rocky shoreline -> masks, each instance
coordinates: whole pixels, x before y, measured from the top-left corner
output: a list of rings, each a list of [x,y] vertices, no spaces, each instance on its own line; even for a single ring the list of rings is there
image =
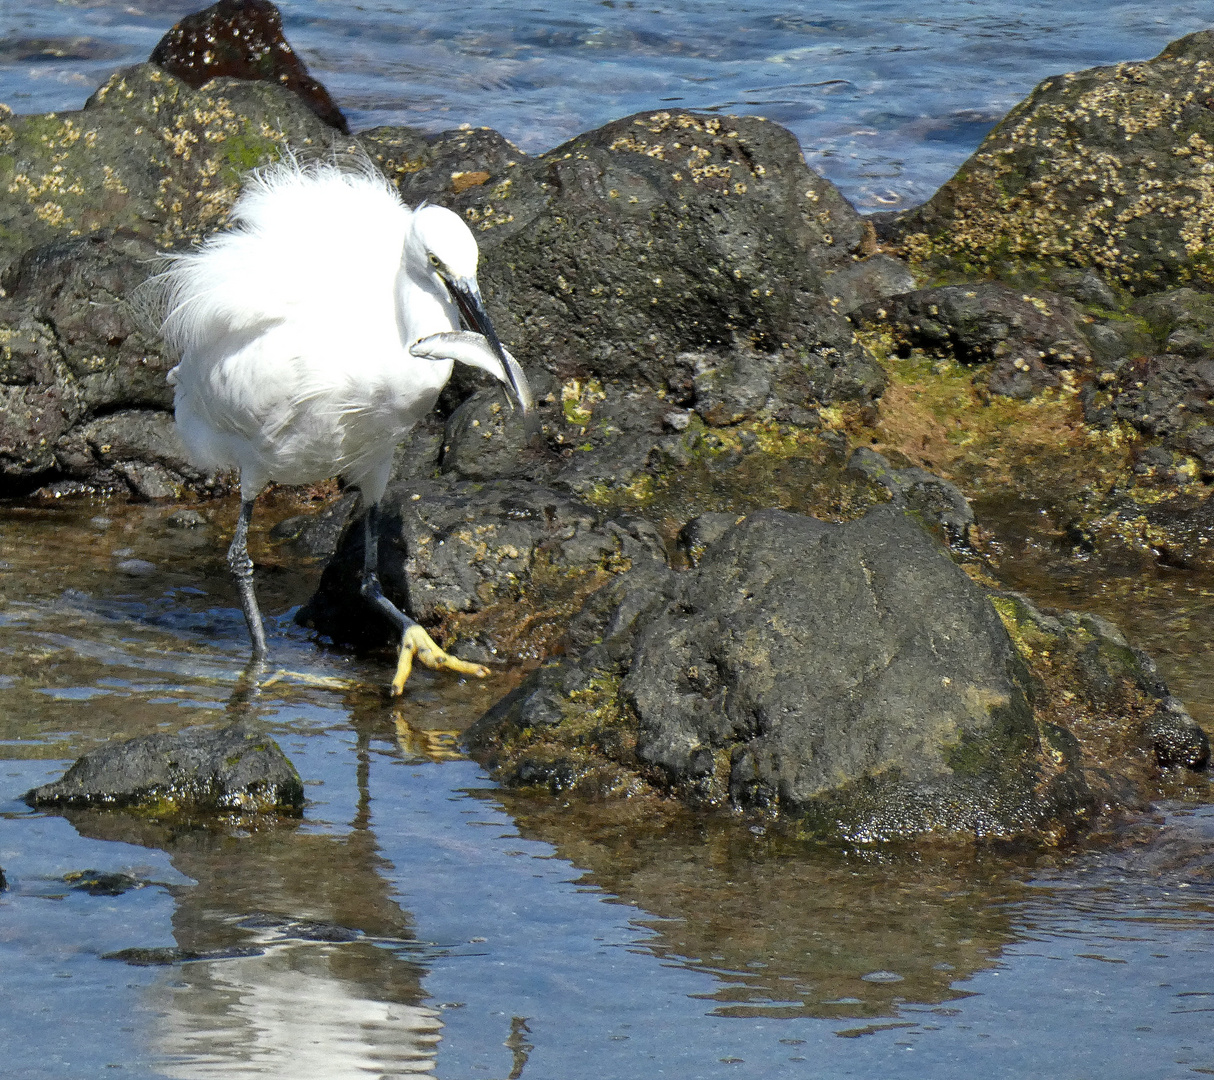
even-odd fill
[[[1180,39],[1155,59],[1045,80],[928,204],[902,215],[864,218],[806,165],[790,133],[760,119],[658,111],[621,119],[533,158],[485,128],[430,135],[405,127],[346,134],[280,85],[222,76],[192,87],[153,63],[119,72],[77,113],[0,119],[0,475],[6,495],[108,494],[190,502],[229,490],[232,477],[201,476],[188,465],[172,424],[167,356],[150,325],[140,288],[160,251],[188,245],[222,224],[244,170],[287,152],[367,154],[413,203],[425,197],[460,212],[482,245],[482,285],[494,322],[535,386],[543,437],[531,442],[500,392],[464,372],[400,452],[381,527],[381,574],[387,594],[469,659],[525,664],[532,673],[469,732],[469,745],[503,782],[593,799],[652,796],[782,818],[812,836],[836,840],[1025,838],[1053,844],[1164,794],[1204,798],[1208,740],[1142,653],[1098,617],[1044,610],[999,583],[999,536],[970,506],[997,501],[1033,508],[1061,553],[1128,563],[1208,566],[1208,496],[1214,463],[1214,30]],[[332,559],[301,619],[325,636],[366,646],[386,641],[353,592],[361,530],[339,530],[354,501],[343,495],[318,518],[283,530],[284,543]]]

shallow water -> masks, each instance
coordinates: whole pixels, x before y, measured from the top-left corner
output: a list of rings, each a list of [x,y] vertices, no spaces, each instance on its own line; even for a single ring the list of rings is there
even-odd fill
[[[166,507],[67,503],[7,508],[0,548],[0,859],[10,886],[0,897],[0,1037],[9,1076],[66,1080],[110,1074],[150,1077],[402,1076],[568,1078],[757,1076],[1170,1078],[1214,1072],[1214,894],[1209,859],[1147,859],[1134,855],[896,857],[824,851],[727,820],[658,821],[636,809],[585,810],[499,791],[453,749],[453,735],[509,683],[463,684],[421,671],[401,705],[383,699],[390,657],[357,659],[320,647],[288,619],[318,573],[256,537],[275,662],[293,673],[255,693],[240,678],[247,641],[221,556],[234,507],[209,504],[210,528],[169,530]],[[124,813],[35,814],[18,801],[21,792],[58,774],[72,757],[111,738],[253,715],[269,726],[304,777],[309,801],[302,821],[166,827]],[[1163,810],[1184,851],[1214,848],[1214,808]],[[1140,603],[1133,616],[1142,627],[1163,627],[1167,604]],[[1211,676],[1174,658],[1193,685],[1209,695]],[[303,675],[350,681],[338,690],[306,685]],[[262,528],[292,509],[285,502],[262,514]]]
[[[648,109],[678,107],[763,115],[793,129],[812,164],[863,209],[890,209],[922,202],[957,169],[993,124],[1047,75],[1154,55],[1170,40],[1214,23],[1208,0],[1150,3],[1129,0],[1036,0],[1010,8],[993,0],[923,0],[913,5],[885,0],[835,0],[810,7],[773,0],[534,0],[530,3],[381,0],[356,6],[325,0],[284,0],[280,5],[289,39],[359,129],[381,124],[407,124],[438,131],[465,123],[495,127],[529,152],[539,152],[617,117]],[[116,67],[144,60],[169,26],[203,0],[13,0],[0,7],[0,98],[21,113],[76,108]]]
[[[207,506],[212,528],[168,530],[168,508],[67,503],[4,507],[0,544],[0,859],[10,887],[0,895],[0,1029],[5,1076],[69,1080],[114,1074],[144,1077],[527,1077],[1052,1077],[1148,1080],[1214,1074],[1214,890],[1208,864],[1108,855],[899,859],[825,852],[719,820],[660,823],[554,805],[498,791],[454,749],[454,735],[510,683],[464,684],[419,672],[400,706],[381,697],[390,661],[325,650],[289,621],[318,574],[262,540],[255,548],[276,663],[293,673],[254,694],[239,679],[248,644],[221,555],[235,507]],[[775,4],[650,3],[349,5],[283,3],[289,35],[359,126],[490,124],[534,152],[618,115],[663,104],[762,113],[793,127],[813,164],[868,209],[919,202],[950,174],[997,118],[1047,73],[1152,54],[1170,39],[1211,22],[1208,4],[1030,4],[1013,13],[989,3],[827,4],[810,13]],[[112,739],[253,715],[269,726],[305,778],[309,802],[302,821],[167,829],[124,814],[35,815],[18,798],[84,751]],[[112,68],[141,59],[190,3],[38,2],[0,7],[0,96],[22,113],[76,107]],[[1103,611],[1153,654],[1198,718],[1214,724],[1214,676],[1204,662],[1214,582],[1176,569],[1115,577],[1024,544],[1003,573],[1047,602]],[[1199,853],[1214,847],[1214,810],[1162,807],[1160,826]],[[347,680],[346,689],[318,689],[298,676]]]

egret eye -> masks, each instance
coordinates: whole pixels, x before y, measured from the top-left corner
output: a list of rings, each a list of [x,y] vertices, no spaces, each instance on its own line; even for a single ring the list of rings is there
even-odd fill
[[[440,261],[438,257],[434,254],[430,253],[428,257],[431,264],[436,267],[440,266]]]

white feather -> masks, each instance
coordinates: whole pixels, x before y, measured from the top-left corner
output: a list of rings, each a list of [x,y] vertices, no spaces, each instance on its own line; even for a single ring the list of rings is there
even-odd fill
[[[390,184],[367,163],[351,168],[327,162],[305,166],[291,159],[255,173],[233,210],[231,230],[211,237],[193,252],[170,257],[170,267],[156,279],[164,309],[163,334],[182,359],[170,374],[179,429],[194,462],[205,469],[240,468],[243,498],[250,499],[269,481],[298,485],[341,474],[360,487],[370,502],[378,502],[386,484],[394,446],[431,407],[451,373],[453,356],[420,359],[409,348],[421,338],[460,330],[458,311],[430,256],[459,280],[475,281],[477,245],[459,217],[439,207],[406,208]]]

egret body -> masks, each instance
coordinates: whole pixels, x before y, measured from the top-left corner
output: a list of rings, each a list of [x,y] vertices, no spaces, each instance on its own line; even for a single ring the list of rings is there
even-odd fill
[[[524,372],[500,343],[483,306],[476,278],[478,251],[473,235],[458,215],[437,205],[408,209],[388,182],[367,163],[302,165],[291,159],[253,173],[231,213],[231,230],[212,236],[193,252],[175,256],[158,280],[164,297],[163,335],[181,358],[171,373],[177,423],[191,461],[204,470],[239,469],[242,506],[227,560],[237,580],[255,657],[266,655],[265,637],[246,540],[255,498],[268,483],[305,484],[340,475],[362,493],[366,549],[361,593],[402,629],[402,651],[392,691],[400,693],[415,655],[429,666],[484,676],[486,669],[449,656],[384,596],[377,575],[376,519],[396,445],[433,406],[456,360],[486,369],[508,386],[525,413],[533,404]]]

